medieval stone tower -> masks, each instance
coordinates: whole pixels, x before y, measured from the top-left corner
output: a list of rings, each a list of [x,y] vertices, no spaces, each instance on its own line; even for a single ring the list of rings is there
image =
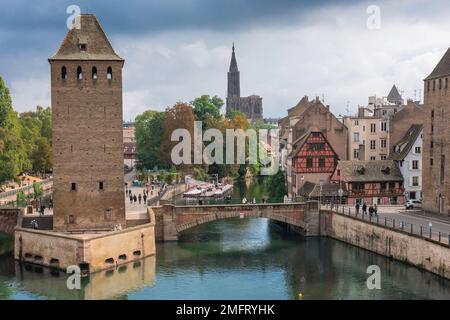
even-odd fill
[[[51,89],[53,132],[54,182],[54,231],[61,231],[99,229],[109,229],[118,224],[125,228],[125,218],[123,158],[122,107],[122,69],[125,61],[116,54],[95,16],[90,14],[82,14],[79,19],[79,26],[69,31],[56,54],[49,59],[51,67]]]
[[[448,127],[450,122],[450,90],[449,86],[450,70],[450,47],[443,57],[431,73],[424,81],[424,99],[425,109],[423,149],[423,207],[425,210],[445,215],[450,215],[450,132]]]

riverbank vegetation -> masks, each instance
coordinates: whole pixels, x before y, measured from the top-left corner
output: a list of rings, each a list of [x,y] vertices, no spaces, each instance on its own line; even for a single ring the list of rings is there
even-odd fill
[[[14,110],[12,101],[9,90],[0,75],[0,188],[5,182],[12,181],[18,181],[20,175],[25,172],[42,173],[51,171],[52,167],[52,146],[51,109],[38,106],[35,111],[26,112],[19,114]]]

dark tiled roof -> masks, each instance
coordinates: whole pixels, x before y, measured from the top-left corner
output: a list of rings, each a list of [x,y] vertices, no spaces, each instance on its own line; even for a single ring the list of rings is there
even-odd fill
[[[359,161],[354,160],[350,161],[346,160],[347,161],[340,161],[338,166],[341,171],[341,176],[343,180],[351,182],[380,182],[399,181],[403,181],[402,175],[396,163],[392,160],[381,160]]]
[[[316,198],[320,197],[320,184],[315,183],[307,181],[303,184],[303,185],[301,189],[299,190],[299,194],[305,197],[312,198]],[[339,183],[324,183],[322,189],[322,196],[329,196],[338,195],[338,191],[340,187]],[[343,191],[343,196],[347,195],[346,189],[344,184],[342,184]]]
[[[394,103],[401,102],[402,100],[402,98],[396,86],[394,84],[390,91],[387,97],[387,100],[390,102]]]
[[[394,146],[394,152],[393,152],[389,155],[389,159],[394,160],[403,160],[407,156],[411,149],[421,132],[423,128],[423,126],[421,125],[413,124],[402,139]]]
[[[68,32],[57,53],[48,60],[100,60],[123,61],[121,57],[116,54],[95,15],[89,14],[82,14],[80,17],[80,28],[73,28]],[[79,46],[82,44],[86,45],[86,50],[81,50]]]
[[[450,75],[450,46],[444,55],[436,66],[431,73],[425,80],[428,80],[445,76]]]

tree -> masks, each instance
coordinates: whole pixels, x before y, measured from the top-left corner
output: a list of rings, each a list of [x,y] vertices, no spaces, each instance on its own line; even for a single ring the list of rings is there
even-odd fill
[[[52,149],[48,141],[44,137],[39,137],[35,143],[35,148],[31,155],[32,167],[34,172],[41,172],[43,173],[51,171],[52,167]]]
[[[222,117],[220,112],[222,107],[224,103],[222,99],[217,96],[212,97],[212,98],[208,95],[203,95],[197,98],[190,103],[193,105],[193,111],[195,115],[197,121],[202,121],[205,125],[208,118],[213,118],[218,119]]]
[[[21,128],[17,116],[12,107],[12,102],[9,91],[3,79],[0,76],[0,148],[2,152],[0,154],[0,185],[9,180],[18,180],[18,176],[29,164],[23,142],[21,138]]]
[[[36,199],[40,198],[43,194],[43,191],[40,183],[36,182],[33,183],[34,198]]]
[[[194,157],[194,124],[195,118],[190,104],[178,102],[173,107],[166,109],[166,113],[163,126],[163,139],[164,143],[161,144],[160,151],[160,156],[162,163],[166,168],[170,168],[174,164],[171,157],[172,149],[181,142],[178,141],[171,141],[172,133],[178,129],[185,129],[189,134],[191,150],[190,155],[183,155],[189,158],[192,164]],[[190,171],[193,165],[185,164],[180,164],[175,166],[182,171]]]
[[[287,189],[284,172],[280,170],[276,173],[276,174],[268,177],[265,181],[266,184],[267,182],[267,190],[269,190],[269,199],[279,201],[284,198],[285,195],[287,195]]]
[[[152,169],[156,166],[161,166],[162,162],[160,158],[160,150],[163,134],[164,133],[163,126],[165,118],[165,113],[152,110],[148,110],[142,114],[137,116],[135,120],[135,131],[138,153],[137,157],[139,169]]]

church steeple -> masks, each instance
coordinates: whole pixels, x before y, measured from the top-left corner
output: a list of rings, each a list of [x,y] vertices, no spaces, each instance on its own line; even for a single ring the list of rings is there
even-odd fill
[[[228,91],[227,96],[230,97],[240,97],[240,77],[235,54],[235,47],[233,42],[232,49],[232,54],[228,75]]]

